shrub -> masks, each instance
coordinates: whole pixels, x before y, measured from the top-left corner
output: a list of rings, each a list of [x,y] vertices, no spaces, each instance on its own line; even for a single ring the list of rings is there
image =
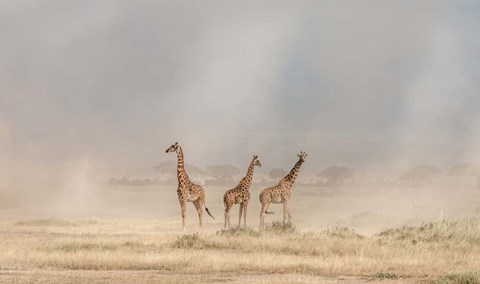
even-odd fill
[[[236,236],[234,237],[241,236],[248,236],[257,237],[261,235],[260,232],[257,231],[249,227],[233,227],[235,228],[228,229],[224,229],[216,232],[216,235],[221,236]]]
[[[379,272],[372,276],[373,279],[377,279],[384,280],[384,279],[391,280],[399,278],[395,275],[396,274],[390,273]]]
[[[440,277],[434,281],[433,282],[433,283],[438,284],[479,284],[480,282],[480,273],[468,272],[467,273],[451,274],[444,276]]]
[[[273,221],[271,225],[267,225],[265,229],[266,232],[277,234],[295,234],[299,233],[298,229],[290,222],[286,223],[279,221]]]
[[[204,242],[204,240],[196,233],[194,234],[184,235],[177,237],[177,238],[173,244],[173,247],[178,248],[186,249],[191,248],[199,248],[203,246]]]

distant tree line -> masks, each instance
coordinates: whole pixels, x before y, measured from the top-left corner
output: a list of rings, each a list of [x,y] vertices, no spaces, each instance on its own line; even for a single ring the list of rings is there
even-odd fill
[[[153,185],[162,184],[163,182],[158,179],[146,178],[137,178],[125,177],[117,178],[111,177],[108,182],[111,185],[133,185],[138,186]]]
[[[479,177],[479,171],[471,164],[465,163],[452,167],[449,171],[444,172],[435,166],[429,165],[418,165],[409,169],[395,180],[393,182],[410,186],[417,186],[429,183],[437,177],[443,175],[460,177],[475,176]],[[185,168],[191,179],[203,185],[211,185],[216,186],[233,185],[239,180],[244,173],[241,169],[235,166],[227,164],[207,166],[205,170],[190,164],[186,164]],[[308,179],[301,179],[297,180],[297,184],[325,187],[334,187],[355,183],[355,174],[350,168],[343,166],[330,166]],[[142,186],[164,184],[169,184],[173,185],[177,183],[176,177],[177,173],[177,161],[168,161],[153,167],[160,177],[152,178],[128,177],[114,178],[109,178],[109,184],[116,185],[127,185]],[[269,180],[266,176],[253,180],[257,184],[270,184],[277,182],[288,174],[287,170],[280,168],[273,168],[268,173]],[[478,181],[480,187],[480,177]]]
[[[479,177],[479,172],[475,166],[469,163],[463,163],[455,166],[446,172],[444,172],[436,166],[428,165],[419,165],[414,167],[410,169],[401,176],[400,175],[399,181],[404,184],[418,186],[430,183],[432,181],[436,178],[441,176],[460,177]],[[479,184],[480,186],[480,180],[478,180]]]

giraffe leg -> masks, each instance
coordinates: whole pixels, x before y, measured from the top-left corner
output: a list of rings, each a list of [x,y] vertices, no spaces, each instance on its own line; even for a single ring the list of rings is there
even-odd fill
[[[241,219],[243,211],[243,203],[240,203],[239,206],[239,216],[238,223],[238,227],[240,227],[241,223]]]
[[[288,202],[286,201],[284,202],[283,203],[283,222],[285,225],[287,217],[287,212]]]
[[[246,229],[246,224],[247,212],[248,202],[244,202],[243,204],[244,208],[243,211],[244,211],[243,215],[244,219],[244,226]]]
[[[260,229],[264,229],[265,225],[264,226],[265,212],[267,210],[269,203],[264,201],[263,203],[262,201],[262,206],[260,214]]]
[[[225,201],[224,203],[225,208],[224,217],[224,229],[228,228],[227,227],[227,205]]]
[[[287,208],[288,222],[291,223],[291,212],[289,204],[287,204]]]
[[[185,231],[185,223],[186,211],[186,207],[187,201],[185,200],[180,200],[181,211],[182,219],[183,231]]]
[[[203,212],[204,202],[202,198],[202,200],[198,199],[193,202],[196,208],[199,218],[199,222],[200,230],[202,230],[202,226]]]
[[[230,209],[228,213],[227,224],[227,228],[230,229],[231,227],[231,218],[230,220],[231,215],[231,211],[232,207],[230,207]]]
[[[226,207],[225,212],[225,218],[224,227],[225,229],[230,228],[230,214],[232,207],[232,205],[228,204],[226,204],[225,207]]]

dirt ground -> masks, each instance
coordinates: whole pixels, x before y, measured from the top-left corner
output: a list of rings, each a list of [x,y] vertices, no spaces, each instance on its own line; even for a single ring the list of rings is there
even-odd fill
[[[239,274],[230,273],[210,275],[206,275],[174,273],[167,271],[116,271],[66,270],[57,271],[49,270],[33,270],[31,271],[0,271],[0,281],[3,283],[226,283],[323,283],[327,284],[342,283],[346,284],[361,283],[372,283],[376,282],[387,283],[417,283],[424,282],[426,279],[412,278],[406,278],[389,280],[387,279],[375,280],[369,277],[362,277],[342,276],[331,278],[312,275],[290,274]]]

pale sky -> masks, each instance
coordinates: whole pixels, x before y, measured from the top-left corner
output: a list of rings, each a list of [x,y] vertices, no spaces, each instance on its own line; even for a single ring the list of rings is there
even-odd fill
[[[3,169],[28,167],[50,169],[83,159],[91,159],[104,171],[144,169],[173,158],[163,152],[176,140],[184,146],[187,162],[201,166],[220,163],[245,166],[253,154],[258,154],[266,168],[291,167],[299,150],[309,152],[308,170],[317,172],[332,164],[363,168],[403,167],[423,163],[445,167],[464,162],[480,162],[480,36],[480,4],[472,1],[255,1],[19,1],[0,1],[0,156]]]

